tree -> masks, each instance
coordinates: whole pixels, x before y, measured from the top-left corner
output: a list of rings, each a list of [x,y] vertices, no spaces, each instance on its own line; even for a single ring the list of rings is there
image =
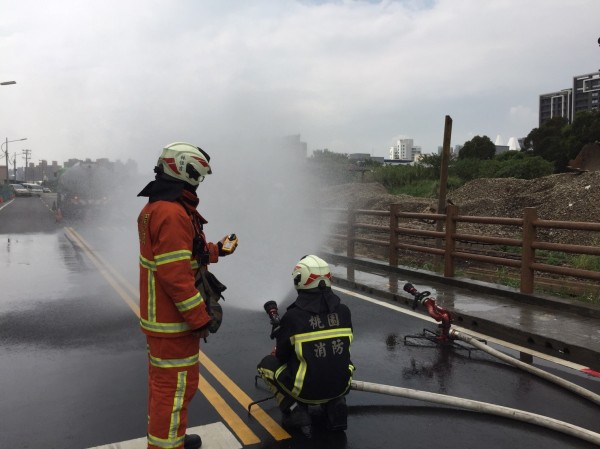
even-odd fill
[[[429,168],[432,172],[431,177],[434,179],[438,179],[440,178],[442,159],[442,154],[424,154],[420,159],[417,164],[418,165]],[[447,164],[451,165],[454,158],[452,154]]]
[[[464,159],[459,159],[454,165],[453,163],[452,172],[465,182],[481,177],[479,175],[483,161],[477,159],[469,158]]]
[[[348,170],[349,164],[348,155],[344,153],[336,153],[326,149],[322,150],[314,150],[312,155],[309,159],[309,165],[314,173],[324,182],[328,184],[341,184],[353,181],[355,173]]]
[[[465,142],[464,146],[460,150],[458,156],[458,160],[471,159],[488,160],[494,158],[496,149],[495,144],[485,135],[483,136],[476,136],[469,141]]]
[[[578,112],[570,125],[565,118],[557,117],[550,119],[540,127],[532,130],[525,139],[524,144],[526,149],[550,162],[554,163],[556,173],[565,172],[569,160],[575,158],[584,145],[600,140],[600,110]]]
[[[541,157],[547,161],[555,163],[566,158],[566,150],[564,144],[563,136],[567,133],[569,125],[567,119],[560,117],[554,117],[543,124],[538,128],[534,128],[527,136],[524,141],[525,150],[529,150],[533,155]]]
[[[505,160],[494,174],[494,177],[503,178],[510,177],[522,179],[533,179],[549,175],[553,173],[554,167],[553,163],[545,160],[539,156],[527,156],[522,153],[517,153],[521,157],[513,157]]]
[[[600,110],[595,110],[591,111],[585,111],[577,113],[572,123],[567,129],[564,142],[567,152],[568,159],[574,159],[584,146],[589,143],[593,143],[600,140]]]

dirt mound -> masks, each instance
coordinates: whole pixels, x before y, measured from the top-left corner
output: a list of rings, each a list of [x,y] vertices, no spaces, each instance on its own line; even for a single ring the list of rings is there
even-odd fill
[[[478,179],[470,182],[458,189],[449,193],[448,198],[459,207],[460,213],[464,215],[498,216],[519,218],[523,216],[523,209],[527,207],[537,207],[539,218],[549,220],[572,221],[600,221],[600,172],[595,171],[578,174],[558,174],[531,180],[526,180],[510,178],[490,179]]]
[[[322,207],[331,208],[346,208],[351,207],[355,209],[376,210],[390,210],[390,205],[396,203],[402,204],[402,210],[413,212],[427,212],[436,201],[432,199],[414,197],[407,195],[393,195],[388,193],[384,186],[379,183],[351,183],[328,187],[324,196],[321,200]]]
[[[537,207],[539,218],[547,220],[588,222],[600,222],[600,170],[591,172],[558,174],[531,180],[508,178],[479,179],[471,181],[460,188],[449,193],[447,197],[450,202],[458,206],[460,215],[521,218],[525,207]],[[392,203],[401,203],[403,211],[431,213],[437,209],[437,199],[418,198],[405,195],[390,195],[380,183],[334,185],[327,190],[324,200],[324,207],[337,208],[345,208],[351,206],[357,209],[382,210],[389,210]],[[579,244],[594,244],[589,233],[555,230],[541,230],[539,236],[550,236],[555,241]],[[520,232],[514,228],[506,227],[492,231],[487,227],[481,226],[483,232],[513,237]]]

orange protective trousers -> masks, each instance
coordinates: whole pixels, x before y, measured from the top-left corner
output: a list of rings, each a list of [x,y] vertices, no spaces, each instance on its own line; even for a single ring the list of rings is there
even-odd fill
[[[148,449],[183,449],[187,424],[187,408],[198,387],[199,377],[199,364],[198,360],[199,346],[199,337],[192,335],[187,335],[182,337],[166,338],[147,336],[149,364],[148,389]]]

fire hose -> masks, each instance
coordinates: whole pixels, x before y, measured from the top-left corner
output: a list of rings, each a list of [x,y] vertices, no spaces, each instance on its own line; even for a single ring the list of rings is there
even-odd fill
[[[492,348],[482,343],[466,333],[451,329],[450,334],[450,338],[458,339],[472,345],[481,350],[510,364],[531,373],[565,388],[593,402],[600,406],[600,395],[594,393],[578,385],[568,381],[558,376],[552,374],[516,359]]]
[[[514,419],[519,421],[544,427],[599,445],[600,445],[600,434],[594,432],[587,429],[548,417],[520,410],[483,402],[457,397],[399,387],[354,380],[351,383],[350,389],[360,391],[396,396],[460,408],[504,417]]]
[[[554,430],[595,444],[600,446],[600,434],[578,426],[552,418],[521,410],[469,399],[417,390],[362,381],[352,380],[350,386],[351,390],[383,394],[424,401],[508,418]],[[600,396],[573,383],[522,362],[489,347],[469,335],[449,328],[452,320],[449,312],[436,304],[434,298],[428,298],[429,292],[420,293],[410,284],[405,284],[404,289],[415,296],[413,309],[420,303],[426,306],[429,314],[437,321],[441,323],[439,341],[444,342],[459,339],[480,349],[498,358],[566,388],[600,405]],[[272,340],[279,329],[280,321],[277,308],[277,304],[273,301],[269,301],[263,306],[270,318],[272,326]]]
[[[448,342],[454,340],[460,340],[477,348],[503,361],[569,390],[593,402],[600,406],[600,395],[592,392],[578,385],[552,374],[516,359],[490,347],[470,335],[450,328],[452,320],[450,313],[444,308],[437,305],[434,298],[429,297],[430,292],[426,291],[422,292],[418,292],[411,283],[407,283],[404,287],[405,291],[414,296],[413,309],[419,304],[423,304],[427,309],[430,316],[440,323],[440,332],[437,338],[441,342]]]

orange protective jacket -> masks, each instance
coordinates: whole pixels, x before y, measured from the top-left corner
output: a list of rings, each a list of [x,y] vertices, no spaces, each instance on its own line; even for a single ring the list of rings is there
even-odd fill
[[[202,223],[206,223],[193,206],[177,201],[155,201],[147,204],[142,210],[138,218],[138,229],[140,245],[140,325],[145,334],[158,337],[177,337],[185,335],[207,324],[210,320],[203,298],[195,286],[195,273],[199,266],[198,261],[193,259],[192,250],[195,233],[192,218],[194,214]],[[209,255],[209,262],[216,262],[218,258],[218,246],[212,243],[206,243],[206,249]],[[194,194],[190,202],[197,204],[197,198]]]

